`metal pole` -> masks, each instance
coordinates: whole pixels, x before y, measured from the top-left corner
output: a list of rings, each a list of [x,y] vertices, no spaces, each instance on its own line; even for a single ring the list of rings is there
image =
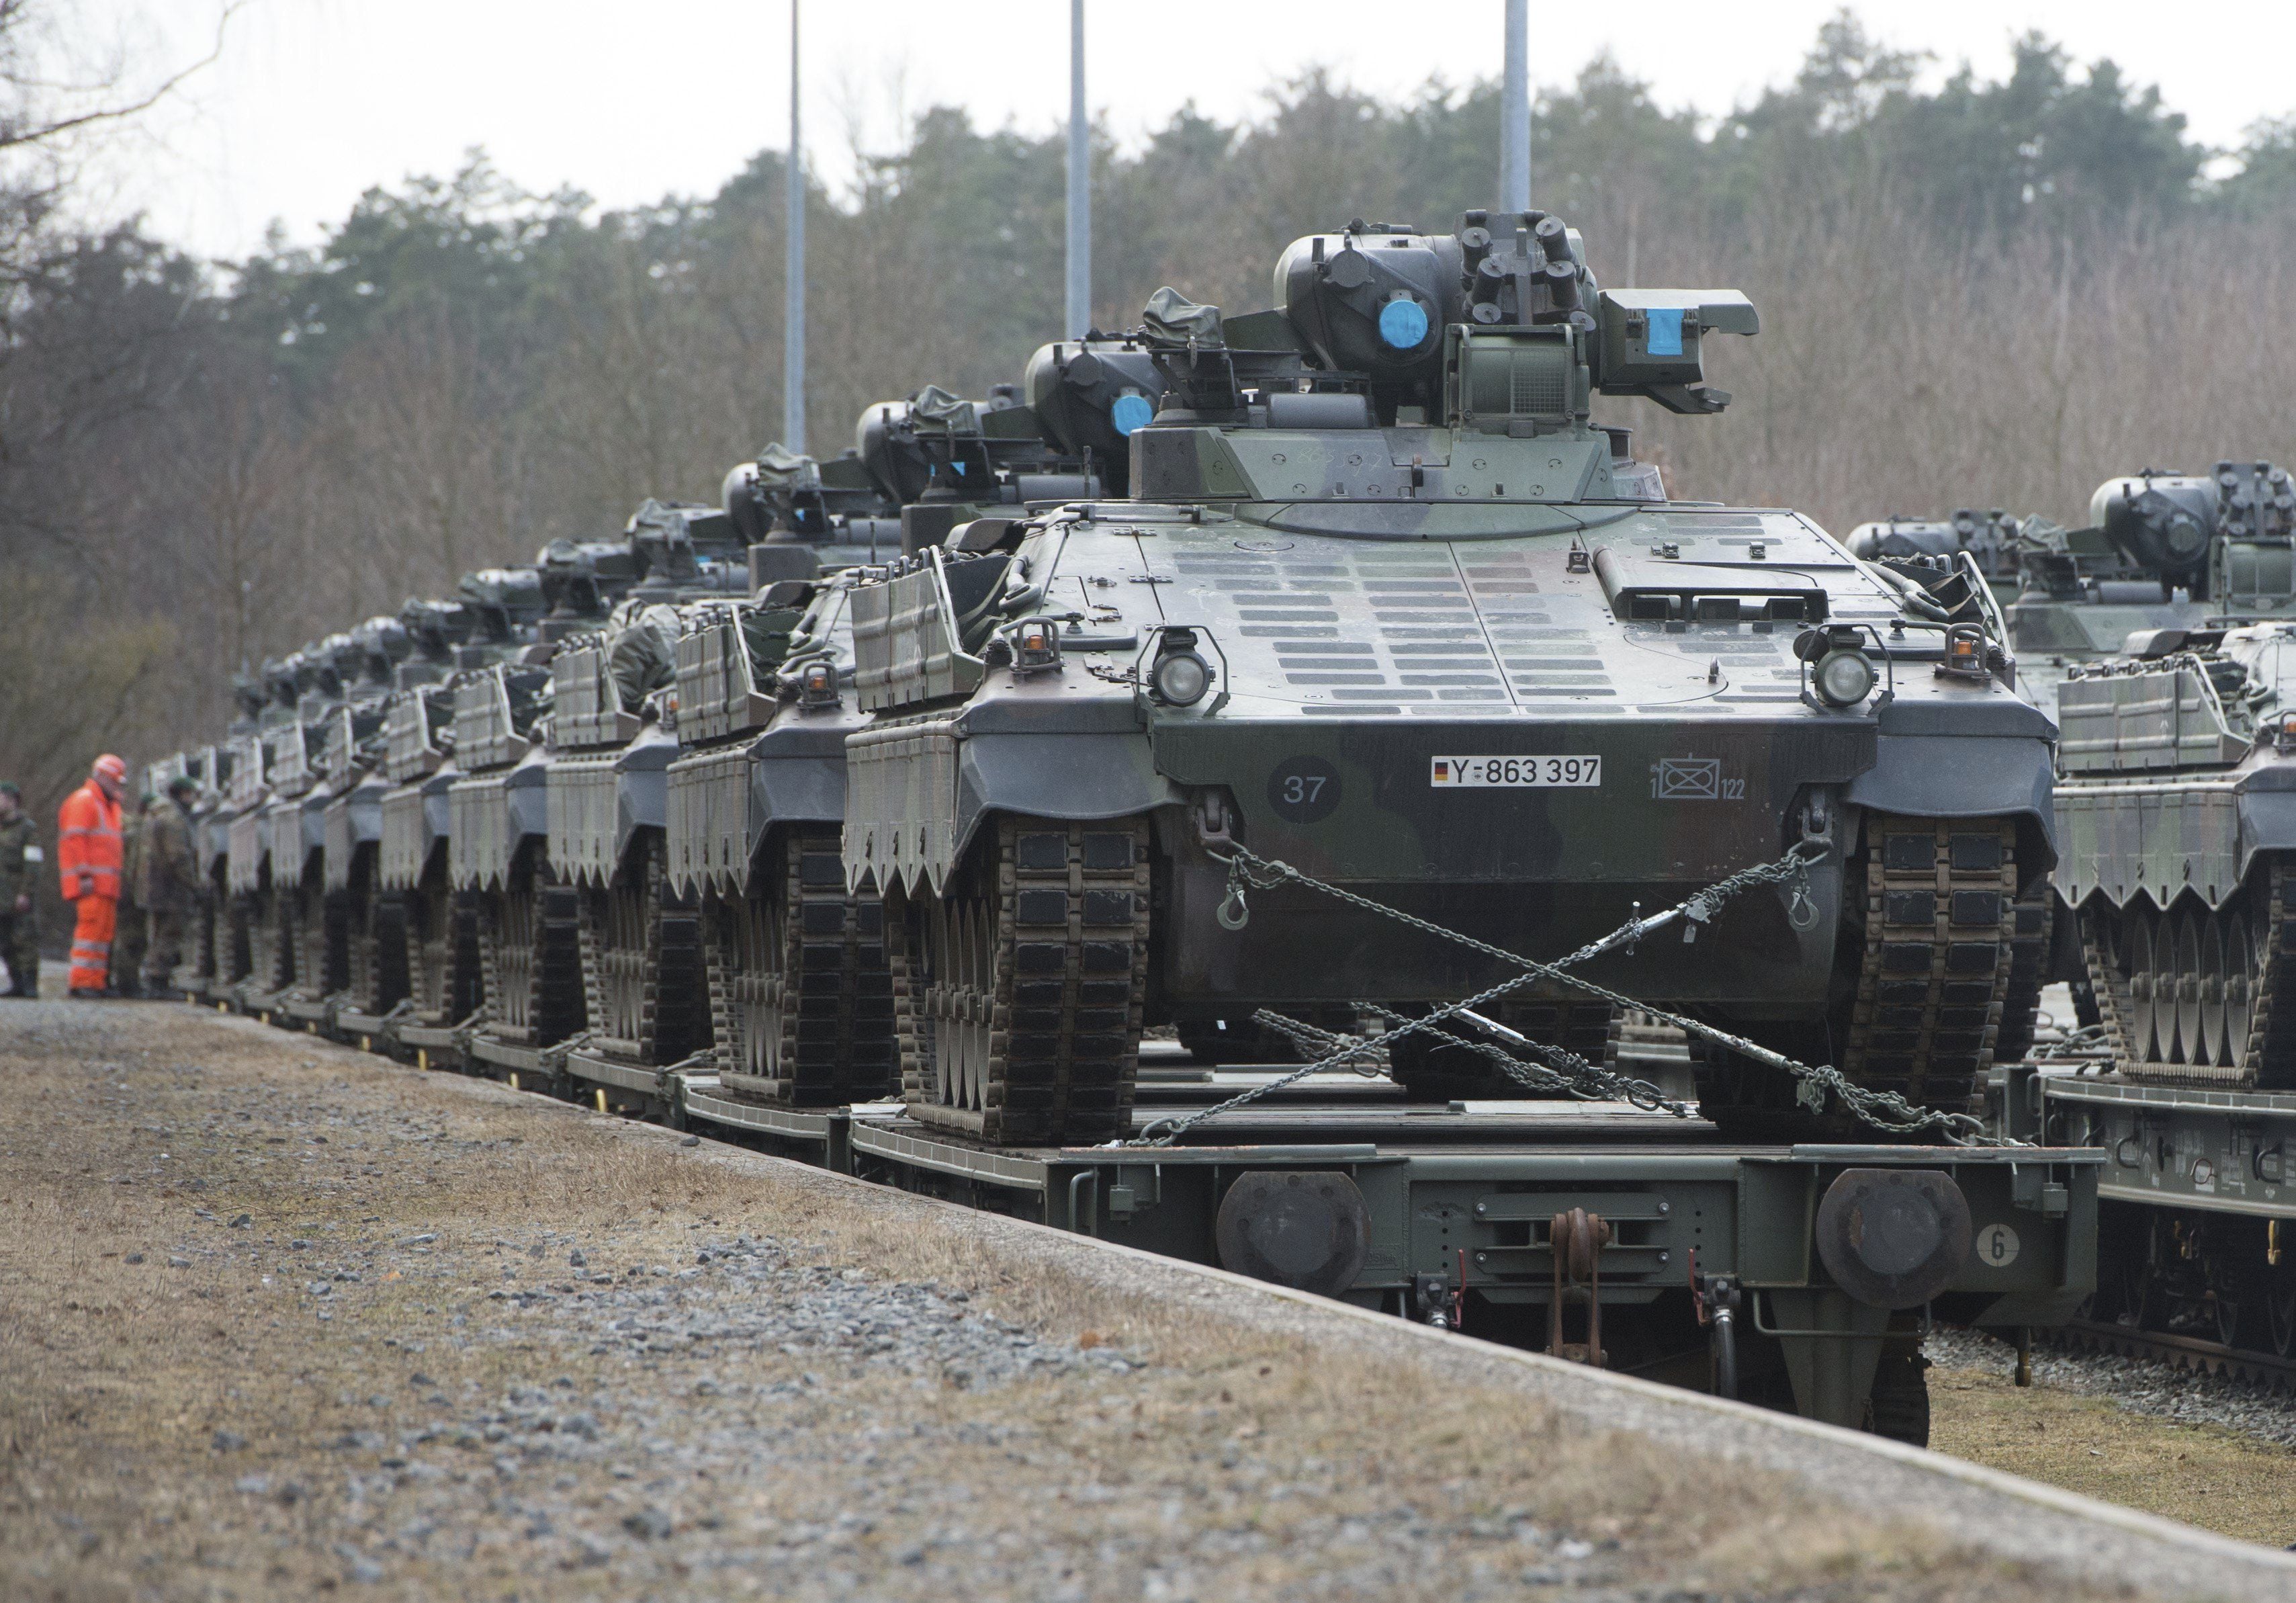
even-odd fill
[[[791,450],[802,453],[807,450],[806,381],[806,256],[804,238],[806,188],[800,131],[799,53],[799,0],[791,0],[791,81],[790,135],[785,169],[787,193],[784,386],[783,444]]]
[[[1089,127],[1086,97],[1084,27],[1084,0],[1071,0],[1071,101],[1067,160],[1065,329],[1070,338],[1081,339],[1091,327],[1091,218]]]
[[[1499,182],[1499,210],[1518,212],[1530,209],[1530,95],[1528,69],[1527,0],[1506,0],[1505,28],[1505,57]]]

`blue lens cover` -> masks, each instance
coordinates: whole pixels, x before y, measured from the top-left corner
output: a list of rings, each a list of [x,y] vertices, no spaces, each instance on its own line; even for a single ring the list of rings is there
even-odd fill
[[[1398,299],[1387,303],[1380,311],[1378,324],[1380,333],[1387,344],[1397,349],[1414,349],[1425,340],[1430,327],[1429,317],[1424,308],[1414,300]]]

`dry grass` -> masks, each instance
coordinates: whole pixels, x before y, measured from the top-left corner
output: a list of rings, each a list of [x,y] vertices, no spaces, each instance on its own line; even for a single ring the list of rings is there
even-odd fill
[[[1943,1367],[1931,1372],[1934,1446],[1940,1451],[2104,1500],[2132,1507],[2266,1546],[2284,1547],[2296,1541],[2296,1453],[2225,1428],[2180,1424],[2123,1410],[2104,1400],[2038,1386],[2020,1391],[2006,1374]]]
[[[1088,1574],[1095,1544],[1191,1521],[1259,1532],[1268,1542],[1207,1581],[1206,1595],[1353,1594],[1332,1580],[1359,1555],[1326,1533],[1332,1519],[1406,1506],[1431,1521],[1522,1517],[1616,1549],[1619,1576],[1748,1596],[2017,1598],[2055,1592],[2047,1582],[1941,1548],[1934,1530],[1849,1515],[1770,1476],[1569,1423],[1519,1391],[1459,1386],[1416,1361],[1310,1349],[995,1251],[974,1217],[799,1171],[760,1171],[534,1099],[488,1101],[458,1084],[249,1026],[209,1027],[176,1012],[46,1008],[43,1025],[0,1042],[0,1164],[10,1175],[0,1229],[0,1596],[300,1596],[340,1582],[344,1542],[379,1527],[334,1442],[348,1429],[404,1427],[437,1410],[405,1393],[415,1367],[447,1397],[484,1397],[599,1365],[485,1295],[545,1233],[618,1264],[685,1261],[696,1239],[743,1232],[822,1245],[827,1262],[957,1288],[1051,1336],[1115,1341],[1151,1360],[1116,1386],[1070,1377],[893,1400],[863,1373],[828,1374],[817,1410],[840,1443],[888,1419],[1004,1423],[1017,1446],[935,1441],[868,1468],[795,1456],[758,1484],[690,1489],[729,1532],[913,1495],[960,1496],[982,1540],[1078,1544]],[[540,1553],[474,1489],[452,1492],[430,1517],[468,1526],[459,1562],[410,1558],[390,1578],[411,1594],[501,1594],[536,1585]],[[314,1259],[367,1251],[377,1270],[335,1295],[326,1320],[283,1273],[302,1237]],[[693,1366],[672,1360],[612,1377],[660,1402],[671,1430],[740,1425],[683,1400]],[[1491,1576],[1487,1551],[1446,1551],[1405,1594],[1449,1598]],[[559,1481],[569,1508],[611,1521],[626,1493],[590,1470]],[[715,1357],[756,1380],[795,1373],[800,1360],[765,1351]],[[553,1593],[613,1591],[613,1574],[547,1572]],[[678,1589],[740,1591],[758,1579],[697,1570]],[[1091,1596],[1140,1595],[1138,1576],[1095,1576]],[[295,1499],[236,1493],[237,1477],[258,1471]],[[913,1573],[887,1565],[872,1584],[910,1596]],[[244,1451],[216,1451],[218,1429],[248,1437]]]

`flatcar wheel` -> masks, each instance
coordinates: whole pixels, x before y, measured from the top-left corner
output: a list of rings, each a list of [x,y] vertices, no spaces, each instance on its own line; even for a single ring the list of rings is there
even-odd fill
[[[2150,1328],[2148,1317],[2152,1311],[2161,1254],[2161,1236],[2157,1220],[2148,1226],[2140,1250],[2127,1252],[2118,1255],[2119,1287],[2119,1323],[2138,1329]]]
[[[2132,906],[2128,912],[2124,944],[2130,982],[2132,1038],[2127,1044],[2128,1054],[2137,1063],[2155,1061],[2161,1056],[2155,1044],[2159,1008],[2156,993],[2162,981],[2161,967],[2156,961],[2153,919],[2144,908]]]
[[[2284,1360],[2296,1352],[2296,1253],[2291,1253],[2277,1265],[2268,1265],[2263,1277],[2263,1301],[2267,1336],[2273,1352]]]
[[[2227,1064],[2226,992],[2227,978],[2225,947],[2218,918],[2212,915],[2200,917],[2199,996],[2200,1034],[2206,1062],[2216,1065]]]
[[[2222,982],[2226,1050],[2220,1061],[2237,1070],[2246,1070],[2258,972],[2248,920],[2235,911],[2222,919],[2225,925]]]
[[[2243,1320],[2243,1303],[2218,1289],[2211,1294],[2210,1300],[2217,1338],[2221,1344],[2230,1347],[2238,1347]]]
[[[1867,1429],[1873,1434],[1918,1447],[1927,1447],[1931,1432],[1931,1410],[1926,1372],[1930,1365],[1916,1339],[1885,1341],[1870,1393]]]
[[[2188,912],[2173,920],[2174,993],[2174,1036],[2172,1061],[2196,1065],[2207,1062],[2201,1026],[2200,993],[2200,945],[2195,919]]]

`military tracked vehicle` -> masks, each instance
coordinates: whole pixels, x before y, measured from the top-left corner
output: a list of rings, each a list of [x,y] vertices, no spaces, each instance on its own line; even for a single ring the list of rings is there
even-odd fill
[[[2013,692],[2004,620],[1963,556],[1967,618],[1948,622],[1923,584],[1864,563],[1798,514],[1672,500],[1623,430],[1591,421],[1595,396],[1638,396],[1686,415],[1723,408],[1703,366],[1713,336],[1756,331],[1755,309],[1736,292],[1603,290],[1561,218],[1469,214],[1450,236],[1371,224],[1299,240],[1275,267],[1276,309],[1234,318],[1160,291],[1138,336],[1163,377],[1156,414],[1129,438],[1131,502],[1080,502],[978,538],[964,530],[853,592],[857,698],[873,722],[848,741],[847,876],[890,896],[907,1097],[919,1117],[999,1140],[1076,1140],[1126,1132],[1143,1023],[1374,1002],[1407,1012],[1489,985],[1496,971],[1446,943],[1300,885],[1253,895],[1240,928],[1226,861],[1231,843],[1453,931],[1548,958],[1737,870],[1804,852],[1800,883],[1742,897],[1702,931],[1606,957],[1586,972],[1631,996],[1687,1009],[1932,1109],[1967,1108],[2007,1008],[2013,900],[2052,860],[2047,720]],[[1708,1114],[1739,1127],[1813,1125],[1785,1073],[1710,1051],[1699,1073]],[[1609,1007],[1561,989],[1513,1001],[1495,1022],[1537,1049],[1602,1055]],[[1499,1090],[1480,1054],[1408,1037],[1393,1072],[1421,1096]]]
[[[307,851],[297,885],[300,912],[297,985],[285,1005],[291,1016],[322,1020],[337,1000],[377,1015],[386,1012],[406,994],[403,909],[398,899],[381,894],[379,878],[381,798],[389,785],[380,773],[387,703],[395,690],[397,664],[412,651],[405,628],[392,616],[377,616],[329,643],[330,700],[319,707],[316,781],[305,802],[304,822],[320,840],[316,851]]]
[[[894,1086],[890,975],[884,958],[881,908],[873,892],[849,889],[840,859],[839,834],[844,809],[844,739],[864,721],[853,702],[849,597],[857,575],[852,570],[813,581],[780,580],[752,602],[689,608],[677,645],[677,733],[686,750],[669,770],[668,851],[671,878],[681,894],[700,899],[718,1071],[728,1090],[784,1106],[832,1106],[882,1097]]]
[[[518,729],[529,745],[521,760],[496,780],[507,848],[480,884],[482,964],[504,986],[488,991],[488,1032],[511,1046],[545,1047],[586,1026],[603,1049],[648,1066],[675,1062],[709,1042],[696,915],[669,887],[664,867],[665,771],[677,751],[674,713],[665,697],[673,684],[679,606],[702,596],[747,594],[750,542],[728,508],[647,499],[627,528],[635,578],[610,613],[538,654],[537,719]],[[477,797],[487,780],[463,780],[456,793]]]
[[[497,807],[499,785],[462,789],[473,764],[506,767],[523,748],[508,686],[515,682],[518,711],[530,726],[540,670],[524,667],[523,658],[537,648],[546,621],[571,595],[578,604],[587,591],[566,583],[582,565],[563,560],[557,563],[480,571],[463,577],[449,601],[410,601],[399,614],[414,649],[394,672],[398,688],[385,709],[383,772],[390,786],[381,801],[380,884],[404,909],[409,1001],[421,1027],[441,1029],[468,1020],[485,1001],[478,896],[472,893],[472,852],[500,851],[506,824]]]
[[[264,696],[228,830],[228,882],[234,928],[243,933],[247,961],[230,976],[250,996],[268,999],[284,996],[307,976],[316,949],[325,946],[324,893],[317,871],[324,795],[318,793],[317,758],[328,715],[342,693],[334,659],[342,637],[329,637],[265,663],[259,677]]]
[[[679,748],[674,713],[664,699],[672,684],[680,608],[670,601],[631,596],[619,604],[604,627],[564,640],[552,658],[546,769],[547,863],[555,878],[572,887],[589,1033],[601,1048],[631,1062],[658,1066],[680,1060],[708,1040],[697,916],[668,882],[663,844],[665,771]]]
[[[750,548],[756,599],[688,607],[678,645],[677,737],[685,752],[668,769],[667,860],[675,893],[701,897],[716,1054],[728,1090],[783,1106],[822,1107],[881,1096],[893,1087],[890,985],[874,888],[846,885],[838,838],[845,810],[844,738],[864,721],[854,699],[849,572],[824,577],[800,554],[808,528],[820,530],[819,568],[862,558],[854,528],[868,523],[871,561],[898,556],[901,540],[878,547],[893,506],[909,548],[959,525],[987,545],[1035,504],[1099,493],[1104,471],[1126,482],[1125,439],[1151,415],[1143,390],[1157,382],[1152,361],[1136,341],[1097,337],[1042,347],[1027,365],[1021,387],[999,386],[986,402],[964,402],[931,386],[906,402],[873,406],[858,422],[857,452],[809,475],[804,459],[775,452],[728,477],[727,506],[770,506],[775,533]],[[867,470],[882,499],[878,513],[808,515],[804,487],[856,462]]]
[[[178,776],[190,777],[198,785],[189,803],[189,834],[194,868],[195,892],[188,909],[183,957],[168,979],[169,988],[193,998],[205,997],[217,974],[217,932],[225,900],[220,885],[223,857],[227,848],[227,822],[219,821],[224,798],[222,783],[228,768],[226,748],[209,744],[176,752],[152,766],[144,787],[152,793],[166,795],[169,783]]]
[[[464,580],[465,604],[474,602],[504,643],[496,658],[452,677],[454,775],[447,783],[446,887],[474,905],[480,1004],[488,1031],[511,1042],[545,1047],[584,1027],[584,1004],[575,893],[554,871],[547,852],[547,766],[539,722],[547,712],[554,645],[541,638],[542,621],[555,609],[545,594],[542,568],[489,571]],[[698,561],[682,511],[649,501],[630,522],[631,544],[644,555],[623,582],[668,584],[669,574]]]
[[[2210,541],[2188,567],[2212,614],[2203,625],[2162,627],[2131,636],[2128,655],[2070,667],[2058,694],[2062,728],[2055,808],[2067,859],[2057,873],[2061,895],[2079,917],[2089,975],[2104,1011],[2120,1073],[2131,1080],[2244,1089],[2296,1088],[2296,1008],[2284,968],[2283,879],[2296,881],[2296,502],[2287,473],[2265,463],[2222,463],[2208,479],[2157,480],[2139,493],[2170,501]]]
[[[481,615],[458,602],[409,600],[398,615],[412,650],[394,669],[394,692],[386,703],[381,775],[387,786],[381,799],[378,884],[381,893],[397,900],[406,944],[407,1005],[418,1028],[448,1028],[478,1011],[480,993],[474,906],[455,893],[448,880],[447,842],[451,834],[455,695],[448,683],[462,666],[475,666],[491,654],[514,649],[509,640],[490,645],[483,642]]]

